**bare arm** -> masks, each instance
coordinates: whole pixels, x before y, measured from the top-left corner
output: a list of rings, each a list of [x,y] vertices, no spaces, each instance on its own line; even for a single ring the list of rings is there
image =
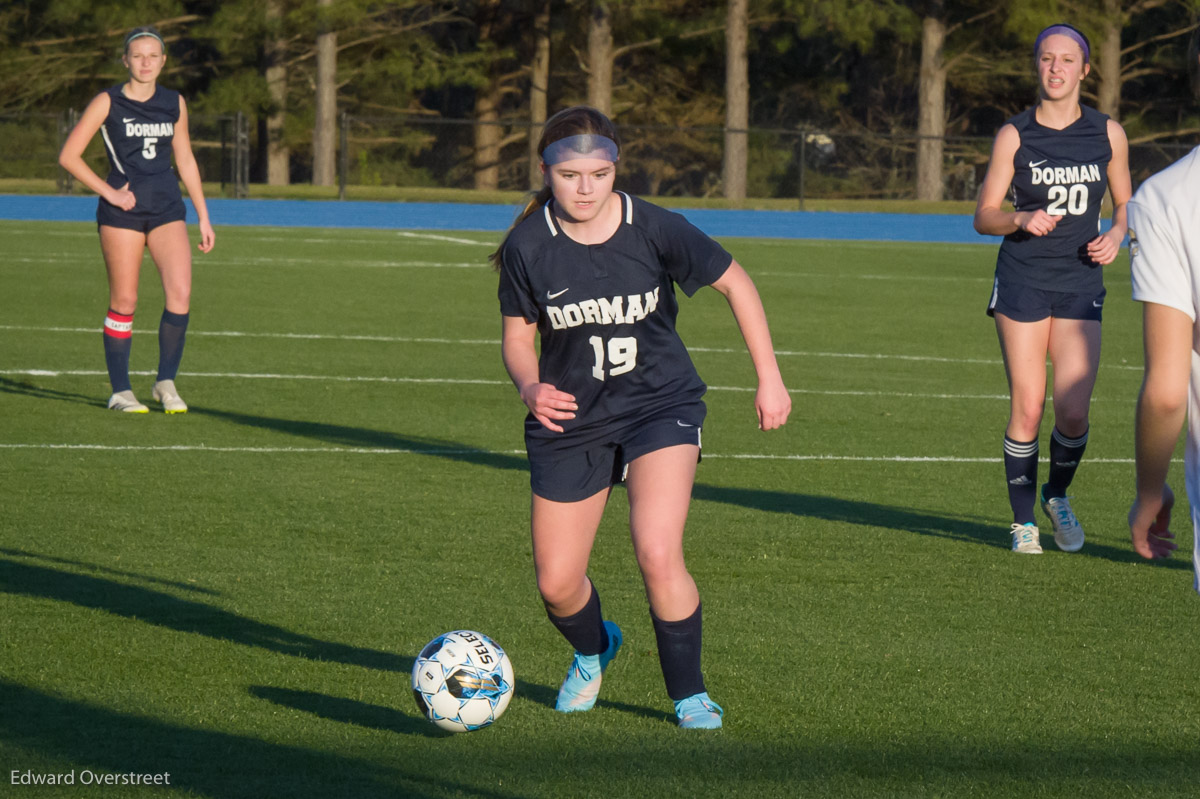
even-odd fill
[[[535,343],[537,331],[536,325],[520,317],[502,316],[502,358],[509,375],[517,389],[522,400],[537,420],[545,427],[555,432],[563,432],[563,428],[555,422],[575,418],[576,405],[574,395],[559,391],[552,385],[541,382]]]
[[[180,95],[180,115],[172,141],[173,154],[177,170],[197,213],[201,235],[201,241],[199,247],[202,252],[210,252],[215,242],[215,234],[211,225],[202,186],[201,176],[191,147],[186,103]]]
[[[1186,415],[1187,396],[1191,362],[1193,322],[1183,311],[1153,303],[1144,303],[1145,373],[1136,411],[1135,440],[1137,483],[1136,498],[1129,515],[1131,537],[1135,550],[1145,558],[1167,557],[1176,547],[1168,530],[1173,496],[1166,482],[1170,461]]]
[[[91,141],[102,126],[109,112],[111,102],[107,93],[100,93],[90,102],[64,144],[59,156],[58,163],[85,186],[110,203],[125,210],[130,210],[136,205],[136,198],[128,189],[128,182],[123,189],[115,189],[97,175],[85,161],[83,155]]]
[[[729,304],[747,346],[758,377],[758,386],[755,403],[760,429],[769,430],[782,426],[790,415],[791,401],[782,379],[772,344],[764,308],[753,281],[735,259],[721,277],[711,285],[724,296]]]
[[[1020,135],[1012,125],[1006,125],[997,133],[987,172],[980,193],[974,217],[974,227],[979,234],[1004,236],[1022,229],[1036,236],[1043,236],[1055,229],[1058,219],[1042,209],[1030,212],[1007,211],[1002,207],[1014,177],[1013,159],[1020,146]]]
[[[1115,260],[1127,232],[1127,222],[1126,207],[1132,194],[1132,185],[1129,169],[1128,146],[1127,138],[1120,124],[1110,119],[1107,127],[1112,154],[1107,170],[1109,190],[1113,205],[1112,224],[1110,230],[1090,241],[1087,246],[1088,255],[1097,263],[1105,265]]]

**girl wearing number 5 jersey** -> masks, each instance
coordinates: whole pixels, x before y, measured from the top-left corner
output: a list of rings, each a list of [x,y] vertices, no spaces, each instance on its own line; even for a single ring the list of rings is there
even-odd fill
[[[186,105],[179,93],[156,85],[166,59],[164,41],[153,28],[137,28],[126,37],[123,62],[129,72],[129,81],[101,92],[90,103],[62,148],[58,163],[100,197],[97,214],[100,242],[107,269],[110,294],[103,334],[107,368],[113,392],[107,407],[123,412],[144,413],[149,409],[137,400],[130,385],[129,364],[133,319],[138,297],[138,279],[144,251],[149,250],[162,279],[166,305],[159,325],[159,366],[152,394],[166,413],[183,413],[188,409],[173,383],[180,363],[189,318],[192,263],[179,180],[184,183],[198,216],[201,252],[211,251],[214,237],[190,140]],[[101,133],[111,167],[107,179],[100,179],[82,157],[97,132]],[[171,169],[173,155],[178,177]]]
[[[623,642],[619,626],[603,619],[598,592],[586,573],[591,549],[613,483],[627,483],[632,541],[648,599],[663,676],[681,728],[720,728],[723,710],[709,698],[701,672],[701,608],[698,590],[684,563],[683,532],[700,451],[705,389],[675,328],[678,286],[689,296],[708,285],[726,296],[759,376],[755,405],[761,430],[784,425],[792,407],[772,347],[764,310],[752,280],[724,249],[680,216],[613,189],[619,148],[615,125],[596,109],[579,106],[561,111],[546,122],[539,145],[545,183],[492,258],[499,271],[504,363],[527,408],[525,438],[531,471],[533,556],[538,588],[551,621],[577,651],[556,700],[559,712],[586,711],[595,703],[603,673]]]
[[[1034,513],[1035,497],[1052,524],[1056,546],[1070,553],[1083,547],[1084,533],[1066,495],[1087,443],[1089,406],[1099,364],[1102,307],[1105,294],[1101,266],[1113,261],[1126,232],[1126,205],[1131,193],[1126,136],[1118,123],[1079,102],[1081,87],[1090,70],[1088,37],[1070,25],[1056,24],[1041,31],[1033,47],[1039,84],[1039,104],[1010,119],[998,132],[974,217],[974,227],[980,234],[1003,235],[988,314],[994,316],[1011,393],[1011,411],[1004,439],[1004,463],[1013,515],[1012,549],[1018,553],[1042,553]],[[1045,400],[1047,355],[1052,364],[1054,425],[1049,447],[1050,463],[1047,483],[1038,486],[1038,440]],[[1100,207],[1107,188],[1113,208],[1111,229],[1100,234]],[[1012,212],[1001,207],[1011,187]]]

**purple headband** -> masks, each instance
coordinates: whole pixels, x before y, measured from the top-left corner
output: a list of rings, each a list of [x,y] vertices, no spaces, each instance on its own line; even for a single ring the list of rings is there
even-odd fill
[[[1047,27],[1037,36],[1034,46],[1034,53],[1036,58],[1043,40],[1052,35],[1063,35],[1071,39],[1081,47],[1085,63],[1090,63],[1090,48],[1088,40],[1080,31],[1069,25],[1060,23]]]
[[[615,163],[618,159],[618,146],[614,140],[599,134],[581,134],[560,139],[546,146],[542,153],[542,162],[548,166],[571,160],[582,158],[595,158]]]

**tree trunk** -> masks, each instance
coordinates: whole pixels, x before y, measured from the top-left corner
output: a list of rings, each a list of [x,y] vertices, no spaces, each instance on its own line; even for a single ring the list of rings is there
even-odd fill
[[[474,187],[478,190],[495,190],[499,188],[499,167],[500,145],[502,131],[499,123],[499,93],[497,85],[493,84],[479,90],[476,95],[474,137],[475,150],[474,155]]]
[[[943,161],[946,111],[945,106],[945,91],[947,75],[944,59],[944,47],[946,35],[946,24],[939,17],[929,14],[923,20],[920,74],[919,78],[917,168],[917,196],[919,200],[937,201],[943,199]]]
[[[529,147],[529,189],[537,191],[543,184],[543,178],[540,167],[541,160],[538,149],[542,126],[547,118],[547,95],[550,66],[550,6],[551,0],[541,0],[534,17],[534,31],[535,41],[534,54],[531,66],[531,77],[529,103],[530,113]]]
[[[476,190],[495,190],[499,188],[499,161],[502,130],[498,123],[502,93],[499,81],[493,74],[486,85],[477,89],[475,99],[474,151],[473,164],[474,186]],[[497,27],[496,14],[500,6],[500,0],[486,0],[480,5],[479,18],[479,37],[482,42],[491,40]]]
[[[747,52],[748,32],[747,28],[748,0],[728,0],[726,34],[726,114],[724,138],[723,184],[725,197],[738,205],[745,199],[747,179],[749,106],[748,59]]]
[[[283,64],[286,45],[279,27],[282,21],[282,0],[267,0],[265,11],[268,29],[272,32],[265,46],[265,76],[269,94],[271,98],[272,109],[266,120],[266,140],[267,184],[272,185],[287,185],[290,181],[289,167],[290,151],[283,139],[283,134],[287,109],[287,90],[286,69]]]
[[[1119,0],[1105,0],[1102,17],[1099,23],[1100,34],[1097,49],[1093,51],[1093,69],[1091,77],[1096,80],[1097,109],[1115,119],[1119,119],[1121,87],[1121,33],[1123,16]]]
[[[606,114],[611,115],[612,100],[613,44],[611,17],[607,3],[602,0],[594,0],[591,5],[588,32],[588,104]]]
[[[337,33],[327,30],[327,23],[322,22],[317,39],[313,168],[313,185],[330,186],[335,184],[336,170],[336,86],[337,64]],[[323,10],[332,6],[333,0],[318,0],[318,7]]]

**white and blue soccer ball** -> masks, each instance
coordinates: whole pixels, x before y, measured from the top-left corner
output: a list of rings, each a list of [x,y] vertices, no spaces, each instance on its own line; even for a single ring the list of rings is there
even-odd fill
[[[486,635],[475,631],[460,630],[445,633],[436,637],[425,646],[417,657],[412,670],[412,684],[415,700],[422,713],[438,727],[453,732],[474,731],[490,725],[503,714],[513,696],[514,674],[510,660],[501,647]]]

